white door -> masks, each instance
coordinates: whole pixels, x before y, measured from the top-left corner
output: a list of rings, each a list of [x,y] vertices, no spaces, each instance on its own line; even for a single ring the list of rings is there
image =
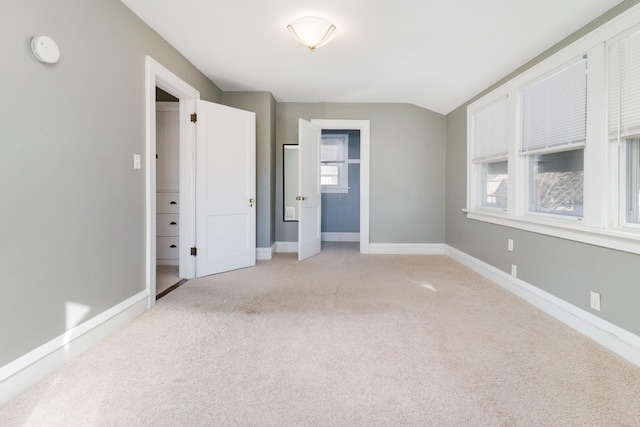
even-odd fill
[[[300,193],[298,197],[299,209],[298,236],[298,259],[303,260],[321,252],[321,195],[320,172],[320,153],[321,127],[299,118],[299,143],[298,147],[299,163],[299,189]]]
[[[196,130],[196,192],[196,278],[208,275],[255,265],[256,237],[255,181],[256,166],[255,138],[255,113],[245,111],[203,101],[197,101],[196,106],[197,115]]]

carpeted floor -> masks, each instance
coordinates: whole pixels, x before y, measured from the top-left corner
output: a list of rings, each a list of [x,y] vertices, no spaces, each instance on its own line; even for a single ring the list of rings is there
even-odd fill
[[[190,426],[194,425],[281,426],[447,426],[640,425],[640,369],[615,355],[445,256],[360,255],[355,244],[327,244],[320,255],[299,263],[293,254],[277,254],[272,261],[260,261],[256,267],[190,281],[161,299],[155,307],[0,410],[1,426]]]

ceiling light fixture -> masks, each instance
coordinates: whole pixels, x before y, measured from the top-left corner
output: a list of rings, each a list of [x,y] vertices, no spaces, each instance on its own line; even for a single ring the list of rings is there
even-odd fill
[[[328,42],[332,34],[336,28],[333,24],[323,18],[311,16],[305,16],[297,19],[291,22],[287,27],[298,42],[307,47],[312,51]]]

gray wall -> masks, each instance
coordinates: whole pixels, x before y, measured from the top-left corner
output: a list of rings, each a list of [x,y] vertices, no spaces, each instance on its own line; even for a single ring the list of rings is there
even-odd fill
[[[348,233],[360,231],[360,165],[356,163],[352,163],[348,165],[348,177],[349,189],[347,193],[322,193],[322,217],[321,232],[331,232]],[[348,143],[348,160],[354,160],[360,159],[360,130],[323,130],[322,134],[347,134],[349,138]]]
[[[466,207],[466,148],[467,122],[466,103],[446,116],[446,240],[447,244],[488,263],[505,272],[510,272],[511,263],[517,265],[519,278],[574,305],[590,312],[635,334],[640,334],[640,311],[637,306],[640,299],[640,256],[581,243],[467,219],[462,209]],[[639,1],[625,2],[549,50],[501,81],[497,85],[550,55]],[[600,292],[602,299],[602,312],[591,310],[589,291]],[[514,242],[514,253],[507,252],[507,241],[510,237]]]
[[[257,247],[269,248],[274,242],[275,219],[274,214],[275,188],[275,118],[276,110],[274,97],[269,92],[224,92],[225,103],[231,106],[256,113],[256,215],[257,219],[256,230],[256,240]]]
[[[0,193],[3,207],[0,224],[0,269],[2,276],[2,294],[0,298],[0,367],[65,332],[68,303],[86,305],[88,312],[79,321],[85,321],[145,289],[145,170],[133,170],[133,153],[145,153],[145,55],[148,54],[200,91],[202,99],[221,103],[223,93],[118,0],[3,1],[0,15],[3,101],[0,105]],[[55,38],[61,50],[61,60],[55,65],[42,64],[32,56],[29,45],[31,37],[42,34]]]
[[[370,120],[370,243],[442,243],[444,239],[444,135],[445,119],[443,115],[410,104],[306,103],[277,103],[277,119],[276,240],[284,242],[297,241],[297,222],[283,222],[282,187],[282,144],[296,144],[298,139],[298,119],[339,119]]]

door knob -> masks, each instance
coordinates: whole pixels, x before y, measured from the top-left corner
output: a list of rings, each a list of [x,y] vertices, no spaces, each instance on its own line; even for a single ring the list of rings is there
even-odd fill
[[[254,200],[252,197],[249,201],[250,205],[250,207],[253,207]]]

